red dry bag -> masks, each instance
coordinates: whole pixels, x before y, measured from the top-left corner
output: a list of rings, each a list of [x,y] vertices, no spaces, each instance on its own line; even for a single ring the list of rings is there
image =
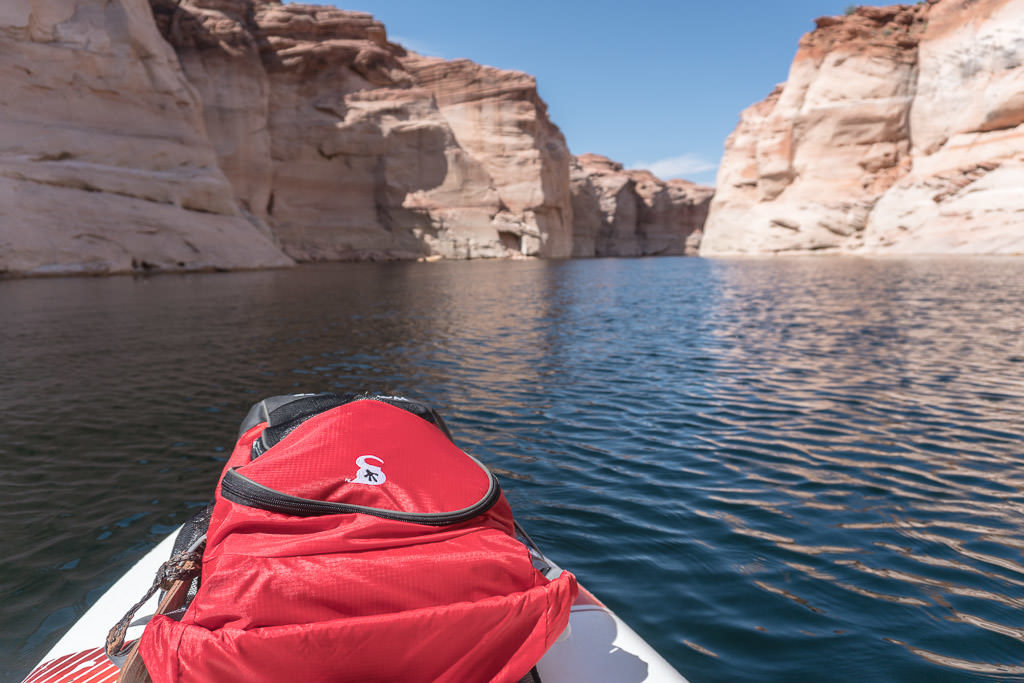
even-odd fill
[[[578,586],[569,572],[549,581],[533,566],[529,549],[516,537],[512,512],[492,472],[455,446],[437,414],[420,404],[397,398],[323,394],[258,403],[228,462],[216,492],[198,589],[179,621],[159,614],[147,624],[139,650],[154,681],[285,681],[517,681],[531,669],[565,628]]]

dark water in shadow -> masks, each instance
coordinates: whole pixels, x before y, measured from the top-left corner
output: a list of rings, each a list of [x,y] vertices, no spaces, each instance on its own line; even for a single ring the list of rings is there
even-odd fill
[[[0,281],[0,679],[18,679],[125,568],[206,501],[247,405],[267,394],[328,389],[394,391],[429,400],[443,411],[462,446],[497,470],[520,520],[548,552],[616,610],[688,677],[699,680],[1024,679],[1024,260],[871,260],[823,259],[726,261],[673,259],[314,266],[290,271],[167,277]]]

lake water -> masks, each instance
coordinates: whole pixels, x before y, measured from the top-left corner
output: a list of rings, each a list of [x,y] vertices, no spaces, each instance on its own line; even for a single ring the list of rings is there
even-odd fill
[[[553,558],[571,570],[692,680],[1024,679],[1024,259],[871,260],[828,258],[744,260],[666,259],[329,265],[270,272],[0,282],[0,680],[18,680],[128,566],[207,501],[247,406],[265,395],[303,391],[385,391],[426,399],[444,413],[460,445],[496,470],[521,523]]]

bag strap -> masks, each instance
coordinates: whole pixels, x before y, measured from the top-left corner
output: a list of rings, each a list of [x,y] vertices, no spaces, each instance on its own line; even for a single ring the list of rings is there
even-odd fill
[[[131,644],[115,683],[152,683],[152,679],[149,674],[139,650],[139,639]],[[193,579],[188,577],[175,580],[167,591],[157,610],[156,614],[164,614],[180,607],[184,602]],[[123,632],[120,637],[123,645]],[[106,653],[111,656],[109,649]],[[108,647],[110,642],[108,634]]]
[[[151,586],[146,593],[111,629],[106,638],[105,651],[109,659],[122,668],[122,675],[126,674],[130,659],[142,660],[137,654],[137,641],[130,645],[125,645],[125,637],[134,614],[161,588],[166,592],[155,614],[164,614],[178,608],[184,603],[193,579],[200,574],[205,540],[205,534],[188,548],[177,553],[161,565]]]

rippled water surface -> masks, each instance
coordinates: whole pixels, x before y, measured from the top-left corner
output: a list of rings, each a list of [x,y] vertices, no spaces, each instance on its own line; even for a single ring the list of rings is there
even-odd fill
[[[267,394],[330,389],[397,392],[428,400],[444,413],[462,446],[496,469],[521,522],[556,561],[569,568],[692,680],[1024,679],[1024,260],[886,260],[829,259],[720,261],[667,259],[338,265],[284,271],[159,277],[0,281],[0,678],[17,681],[123,570],[208,500],[239,421],[252,402]]]

